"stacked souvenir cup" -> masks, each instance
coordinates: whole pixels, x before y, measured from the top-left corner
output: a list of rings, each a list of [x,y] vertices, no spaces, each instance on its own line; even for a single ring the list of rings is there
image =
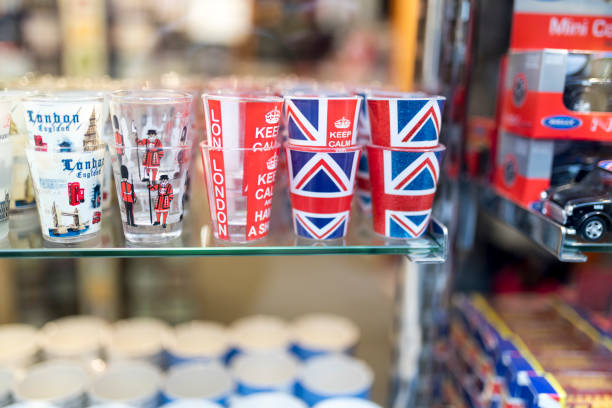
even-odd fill
[[[366,97],[370,125],[371,139],[367,149],[371,188],[373,223],[375,232],[389,238],[407,239],[421,237],[427,229],[430,221],[434,197],[440,174],[440,165],[445,147],[439,141],[445,97],[415,94],[387,93],[374,93]]]
[[[123,90],[110,93],[110,110],[114,133],[114,142],[110,149],[113,165],[113,170],[124,233],[127,240],[133,243],[155,243],[173,239],[181,236],[186,182],[191,159],[192,142],[188,135],[190,124],[192,97],[189,93],[169,90]]]
[[[103,182],[105,148],[101,141],[102,113],[104,109],[103,97],[94,93],[75,94],[68,92],[58,92],[51,94],[40,94],[23,97],[23,105],[29,145],[26,149],[26,154],[34,187],[43,238],[49,241],[63,243],[81,241],[93,238],[99,233],[101,224],[101,198]]]
[[[10,136],[10,118],[11,98],[5,95],[0,95],[0,240],[8,237],[9,227],[9,216],[11,175],[13,156],[13,151]]]
[[[262,238],[268,235],[273,193],[279,154],[278,133],[283,101],[280,97],[257,91],[247,92],[219,90],[203,95],[204,111],[207,129],[207,141],[201,144],[201,148],[210,213],[215,238],[223,241],[240,242],[248,242]]]
[[[357,121],[361,100],[359,96],[344,95],[336,96],[316,96],[290,95],[285,97],[288,134],[289,138],[285,147],[287,156],[292,214],[295,233],[300,237],[316,240],[328,240],[344,238],[347,231],[361,148],[357,143]]]

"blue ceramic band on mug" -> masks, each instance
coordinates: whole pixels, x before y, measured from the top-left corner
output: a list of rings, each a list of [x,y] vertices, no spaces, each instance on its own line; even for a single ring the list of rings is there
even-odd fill
[[[316,357],[306,362],[299,378],[295,393],[310,406],[314,405],[319,402],[331,398],[346,397],[368,399],[370,394],[374,378],[373,372],[364,362],[342,354],[335,354],[324,356]]]
[[[238,395],[247,395],[264,392],[284,392],[289,394],[293,394],[295,390],[295,385],[299,369],[299,363],[294,357],[285,352],[281,353],[251,354],[243,354],[238,356],[232,361],[231,368],[231,372],[236,382]]]
[[[167,403],[183,399],[195,399],[211,401],[227,407],[230,398],[235,388],[233,380],[225,368],[220,363],[185,363],[172,368],[168,371],[166,379],[162,389],[162,402]]]
[[[331,314],[309,314],[302,317],[293,322],[291,326],[293,339],[292,352],[298,356],[301,360],[307,360],[317,356],[335,353],[353,354],[359,340],[360,334],[359,328],[350,320],[344,317]]]

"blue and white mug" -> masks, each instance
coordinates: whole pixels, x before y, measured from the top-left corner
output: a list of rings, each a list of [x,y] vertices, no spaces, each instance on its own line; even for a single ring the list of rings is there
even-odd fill
[[[238,394],[243,395],[247,395],[264,392],[282,392],[290,394],[294,393],[297,376],[299,372],[299,363],[294,357],[284,351],[283,353],[254,354],[243,354],[239,355],[232,361],[231,368],[231,372],[236,384]]]
[[[350,320],[341,316],[330,314],[309,314],[301,317],[294,321],[291,326],[293,341],[292,351],[302,360],[307,360],[313,357],[327,354],[336,353],[353,354],[354,351],[359,341],[360,335],[359,328]]]
[[[193,321],[177,325],[166,341],[165,346],[168,364],[171,367],[180,363],[199,362],[205,363],[214,361],[223,362],[230,349],[230,345],[229,336],[226,329],[221,325],[217,323],[204,321]]]
[[[342,354],[331,355],[315,357],[305,363],[298,381],[296,394],[310,406],[314,405],[326,399],[344,397],[368,399],[373,383],[374,377],[373,370],[362,361]]]
[[[238,399],[229,406],[232,408],[307,408],[307,406],[304,402],[293,396],[283,393],[272,392],[268,393],[259,393]]]
[[[194,399],[211,401],[224,406],[228,405],[229,399],[234,391],[234,383],[230,375],[227,371],[221,364],[215,362],[213,363],[189,363],[181,364],[172,368],[168,371],[166,379],[162,389],[162,400],[165,403],[186,399]]]

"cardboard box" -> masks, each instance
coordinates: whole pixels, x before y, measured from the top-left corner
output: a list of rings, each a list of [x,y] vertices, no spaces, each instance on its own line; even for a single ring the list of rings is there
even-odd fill
[[[511,49],[516,50],[552,48],[586,50],[609,50],[612,39],[612,2],[605,0],[514,0],[514,8],[511,38]]]
[[[600,141],[612,141],[612,81],[610,74],[612,70],[612,52],[572,52],[565,50],[544,49],[536,51],[513,51],[509,54],[503,94],[501,126],[504,131],[527,137],[541,139],[558,139]]]
[[[524,138],[504,131],[500,132],[495,169],[494,186],[499,193],[519,204],[526,207],[532,202],[538,200],[541,192],[549,187],[554,153],[554,142],[550,140],[540,140]]]

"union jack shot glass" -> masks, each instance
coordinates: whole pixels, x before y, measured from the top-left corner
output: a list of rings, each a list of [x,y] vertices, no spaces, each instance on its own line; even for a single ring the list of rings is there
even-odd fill
[[[392,238],[417,238],[422,236],[429,225],[434,198],[440,174],[440,166],[445,147],[441,145],[426,149],[400,149],[367,145],[372,198],[373,227],[376,233]]]
[[[397,148],[431,148],[438,145],[443,113],[445,98],[440,96],[427,96],[412,93],[406,94],[390,92],[368,95],[366,100],[370,126],[371,144],[379,146]]]
[[[361,151],[361,146],[355,146],[342,149],[317,149],[286,144],[286,149],[288,164],[290,192],[294,230],[298,236],[317,240],[325,240],[343,238],[346,234],[348,226],[358,164]]]
[[[361,97],[357,96],[285,96],[285,111],[288,131],[289,143],[296,146],[327,148],[341,148],[355,146],[357,138],[357,125],[361,101]]]

